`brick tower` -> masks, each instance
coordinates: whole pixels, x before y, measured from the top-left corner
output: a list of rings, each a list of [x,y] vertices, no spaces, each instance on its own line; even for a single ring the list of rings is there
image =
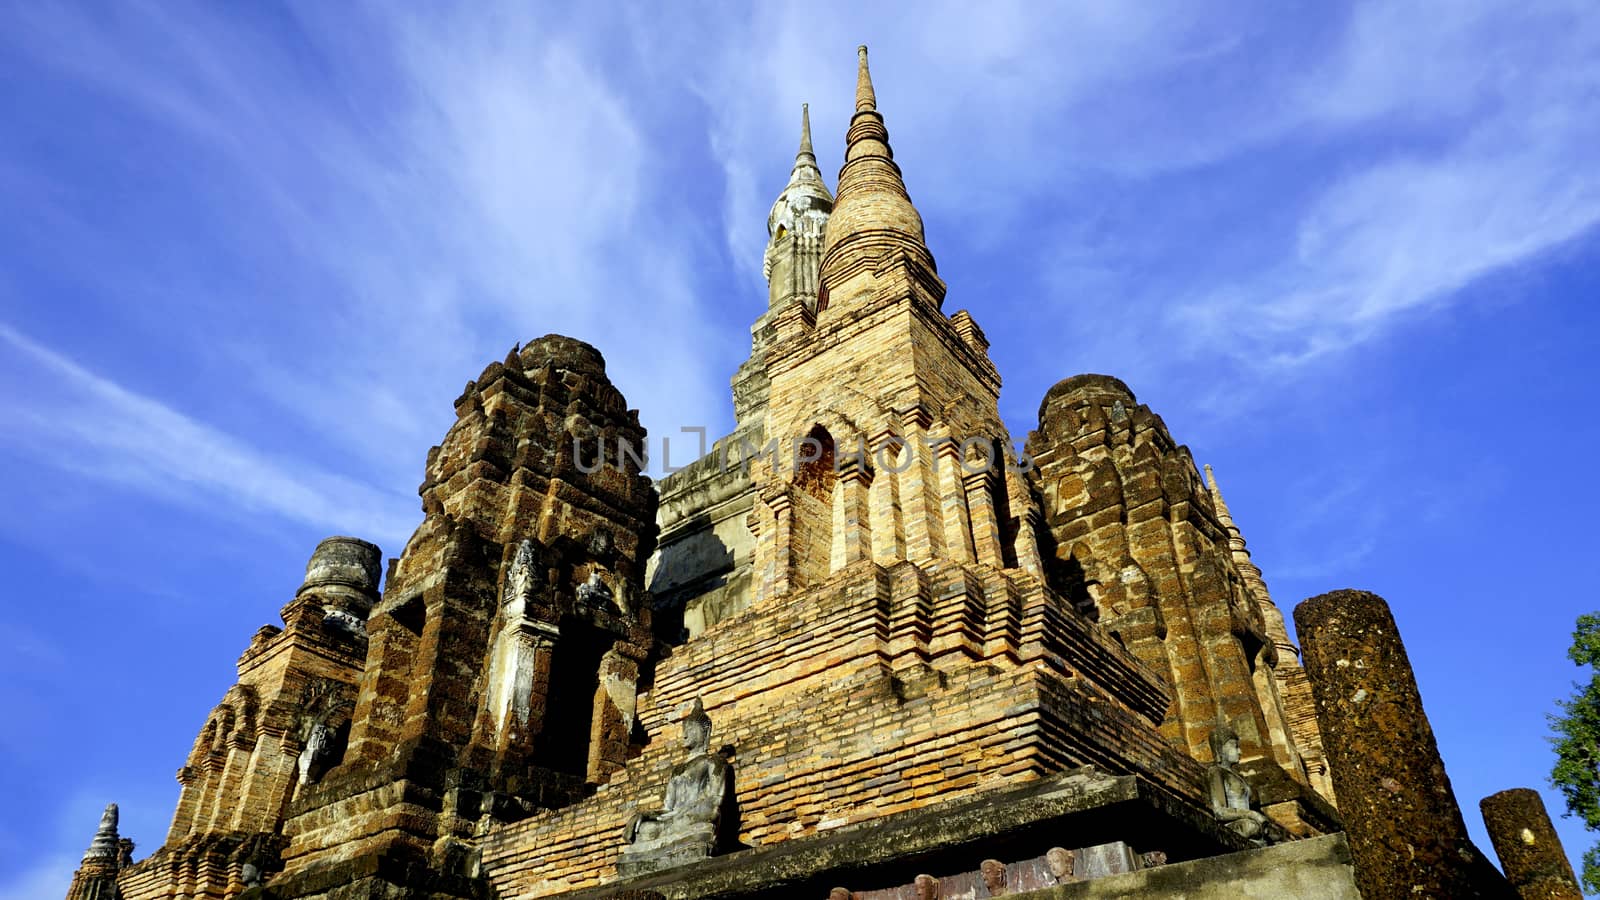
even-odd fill
[[[770,396],[765,433],[779,442],[777,459],[755,460],[753,475],[760,507],[756,514],[756,602],[814,584],[857,561],[939,560],[1038,569],[1037,553],[1027,535],[1010,528],[1011,488],[1021,490],[1020,480],[1004,477],[1010,443],[996,409],[1000,381],[981,331],[965,311],[948,318],[941,311],[945,290],[888,142],[862,47],[855,107],[835,204],[822,240],[816,301],[786,304],[776,315],[774,339],[766,352]],[[797,442],[809,438],[800,453],[791,452]]]
[[[1030,436],[1027,449],[1037,466],[1035,478],[1047,527],[1048,579],[1056,590],[1116,637],[1174,688],[1174,703],[1161,732],[1198,759],[1208,759],[1210,734],[1223,721],[1239,733],[1245,768],[1256,780],[1263,799],[1293,828],[1328,796],[1313,797],[1301,749],[1317,743],[1313,711],[1290,717],[1283,694],[1285,674],[1298,671],[1294,646],[1237,529],[1201,478],[1187,447],[1175,443],[1164,423],[1117,378],[1082,374],[1054,385],[1040,406],[1039,429]]]
[[[1133,850],[1200,856],[1228,843],[1205,824],[1202,765],[1160,731],[1174,696],[1169,665],[1144,662],[1047,582],[1039,542],[1049,532],[998,412],[999,377],[971,315],[941,311],[946,292],[893,154],[862,48],[855,103],[836,198],[818,181],[807,133],[788,185],[769,219],[769,303],[757,326],[752,356],[734,380],[739,427],[705,458],[661,481],[661,544],[648,578],[665,647],[638,712],[645,735],[670,734],[679,709],[700,698],[733,765],[739,847],[801,854],[839,833],[893,835],[896,846],[912,847],[932,820],[951,828],[974,808],[1025,810],[1002,799],[1092,766],[1126,788],[1131,808],[1031,832],[970,834],[964,843],[1037,861],[1064,833]],[[673,746],[652,738],[640,755],[590,799],[490,831],[481,844],[483,866],[502,895],[536,897],[614,883],[628,811],[659,796],[671,768]],[[831,874],[823,864],[785,877],[785,889],[825,896]],[[856,876],[864,887],[908,884],[915,872],[893,867]],[[761,383],[765,403],[738,400],[742,388]],[[807,200],[798,222],[790,202],[798,189]],[[710,889],[680,883],[668,897]]]
[[[1230,552],[1245,588],[1260,610],[1266,634],[1276,649],[1276,660],[1272,670],[1288,727],[1287,737],[1293,740],[1311,785],[1321,797],[1331,803],[1335,801],[1309,681],[1300,661],[1300,649],[1289,639],[1283,613],[1272,599],[1261,571],[1252,559],[1241,531],[1236,524],[1222,495],[1211,466],[1207,465],[1204,470],[1218,520],[1226,530]]]
[[[296,796],[285,825],[284,873],[271,886],[276,897],[394,891],[410,895],[472,897],[479,893],[475,827],[571,803],[607,779],[627,761],[640,664],[650,650],[649,612],[641,584],[644,561],[654,547],[655,491],[639,469],[645,431],[606,377],[602,358],[591,346],[549,335],[489,366],[456,402],[457,423],[430,454],[421,491],[425,518],[390,571],[383,599],[371,613],[366,664],[357,686],[348,746],[340,763],[323,781]]]
[[[892,151],[863,48],[836,196],[824,181],[804,108],[797,156],[767,219],[767,297],[752,327],[751,354],[731,380],[737,426],[698,461],[654,483],[642,473],[645,434],[590,345],[551,334],[488,366],[455,402],[456,423],[427,457],[421,523],[379,586],[377,547],[349,537],[323,541],[279,627],[263,627],[239,661],[239,675],[194,742],[167,844],[138,865],[107,864],[99,835],[72,889],[86,900],[113,882],[124,898],[649,898],[993,896],[1237,851],[1338,829],[1337,813],[1324,801],[1320,744],[1296,650],[1220,494],[1155,415],[1115,378],[1083,374],[1052,387],[1020,459],[999,413],[1000,376],[972,315],[944,312],[946,290]],[[1275,884],[1349,879],[1339,843],[1239,863]]]
[[[167,888],[182,897],[225,897],[244,887],[247,865],[266,875],[280,868],[281,826],[291,798],[301,786],[314,783],[341,755],[349,732],[354,699],[368,644],[364,622],[378,595],[380,548],[356,538],[332,537],[321,542],[309,561],[301,587],[280,613],[284,627],[262,626],[238,661],[238,680],[209,714],[179,775],[179,801],[164,845],[121,878],[126,896]]]

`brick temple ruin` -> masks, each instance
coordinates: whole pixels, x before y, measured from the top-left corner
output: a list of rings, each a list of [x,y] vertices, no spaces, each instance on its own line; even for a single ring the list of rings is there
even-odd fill
[[[1020,455],[997,410],[1001,379],[973,315],[944,312],[946,290],[891,151],[861,48],[856,101],[835,196],[818,169],[807,120],[790,179],[768,216],[768,302],[732,384],[737,427],[698,462],[655,481],[643,473],[645,433],[592,346],[554,334],[517,348],[473,379],[455,402],[456,422],[426,459],[421,524],[380,579],[380,548],[349,536],[323,540],[278,625],[260,628],[178,772],[179,800],[164,845],[137,862],[108,807],[68,898],[800,898],[1517,896],[1466,838],[1391,620],[1372,595],[1329,594],[1302,607],[1307,668],[1213,478],[1119,379],[1075,375],[1050,388]],[[1553,842],[1543,810],[1520,800],[1496,805],[1496,820]],[[1547,846],[1526,851],[1527,883],[1560,884]],[[1363,753],[1381,745],[1395,772],[1364,771]],[[1409,842],[1438,851],[1421,863],[1392,859]]]

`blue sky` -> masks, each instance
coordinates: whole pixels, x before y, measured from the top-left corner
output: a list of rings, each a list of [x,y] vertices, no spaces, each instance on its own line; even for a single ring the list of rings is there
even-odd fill
[[[310,549],[326,534],[357,533],[395,554],[421,515],[414,491],[462,384],[518,342],[555,331],[592,341],[654,435],[731,426],[728,378],[748,351],[748,326],[766,303],[760,268],[766,210],[792,164],[800,102],[811,102],[820,164],[834,181],[850,109],[856,44],[871,44],[879,103],[955,309],[972,310],[1006,379],[1001,410],[1020,439],[1051,383],[1086,370],[1121,376],[1216,473],[1280,606],[1342,586],[1376,590],[1394,606],[1459,800],[1485,849],[1476,800],[1508,786],[1546,787],[1546,714],[1580,674],[1563,656],[1575,617],[1600,605],[1587,586],[1592,520],[1600,197],[1600,21],[1581,3],[1461,3],[1008,5],[923,2],[901,10],[862,4],[650,5],[573,12],[531,4],[0,4],[0,338],[1,588],[0,899],[60,896],[106,802],[117,801],[142,858],[163,840],[178,790],[173,776],[252,633],[292,597]],[[1571,820],[1557,822],[1575,857],[1589,839]]]

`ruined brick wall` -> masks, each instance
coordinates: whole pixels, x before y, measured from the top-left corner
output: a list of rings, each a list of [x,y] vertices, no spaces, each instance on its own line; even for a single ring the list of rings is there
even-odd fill
[[[489,366],[456,402],[457,422],[429,456],[422,496],[425,518],[406,546],[369,621],[370,646],[359,684],[346,763],[296,798],[286,824],[285,872],[273,885],[282,896],[326,896],[330,891],[411,889],[464,897],[474,891],[470,862],[476,825],[483,815],[513,817],[570,802],[623,766],[628,756],[640,666],[651,650],[650,612],[642,582],[645,560],[654,547],[655,492],[640,469],[645,432],[605,375],[604,362],[595,348],[568,338],[549,335]]]
[[[656,807],[677,755],[675,713],[700,696],[717,727],[712,746],[726,746],[734,764],[739,840],[750,847],[795,838],[1021,782],[1081,764],[1145,773],[1179,793],[1197,797],[1201,768],[1162,739],[1154,727],[1168,701],[1160,680],[1078,615],[1065,611],[1029,576],[955,566],[926,571],[906,561],[887,569],[863,560],[820,586],[757,607],[709,629],[659,664],[650,694],[641,698],[640,721],[651,740],[644,753],[587,801],[494,830],[482,844],[483,865],[502,896],[543,896],[614,880],[624,823],[632,809]]]
[[[1273,669],[1279,655],[1259,605],[1236,565],[1223,527],[1187,448],[1177,445],[1158,416],[1139,403],[1123,383],[1109,376],[1083,375],[1061,382],[1050,390],[1040,407],[1040,425],[1026,446],[1037,467],[1036,482],[1051,543],[1046,563],[1052,585],[1098,617],[1100,625],[1119,636],[1149,666],[1165,673],[1176,698],[1162,731],[1198,759],[1209,759],[1207,737],[1219,721],[1228,721],[1239,733],[1246,760],[1269,760],[1301,781],[1306,778]]]

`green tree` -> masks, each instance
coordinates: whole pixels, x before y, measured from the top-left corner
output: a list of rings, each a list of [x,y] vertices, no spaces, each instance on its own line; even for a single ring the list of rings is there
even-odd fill
[[[1551,775],[1552,783],[1564,794],[1569,816],[1580,817],[1591,831],[1600,831],[1600,614],[1588,614],[1578,619],[1573,642],[1568,654],[1575,664],[1593,669],[1588,685],[1578,685],[1579,690],[1571,699],[1559,702],[1563,714],[1551,716],[1557,760]],[[1586,892],[1592,894],[1600,893],[1600,843],[1585,851],[1581,878]]]

